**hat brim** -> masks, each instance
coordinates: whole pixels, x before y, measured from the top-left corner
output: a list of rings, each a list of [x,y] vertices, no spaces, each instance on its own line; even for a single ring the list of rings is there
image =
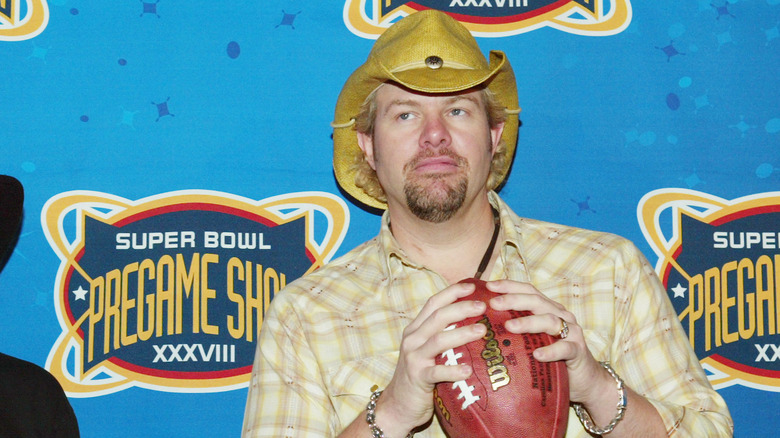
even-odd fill
[[[506,119],[502,136],[506,147],[507,159],[497,179],[497,185],[501,185],[508,174],[515,151],[519,122],[516,112],[519,110],[515,77],[511,65],[502,51],[491,51],[489,68],[483,69],[470,69],[442,68],[434,70],[428,68],[404,70],[399,72],[390,72],[382,66],[369,61],[357,69],[348,79],[337,102],[335,114],[333,139],[334,143],[333,168],[337,180],[342,189],[356,200],[370,207],[386,210],[386,203],[374,198],[355,185],[355,161],[362,153],[358,143],[356,132],[352,123],[359,112],[362,105],[371,92],[383,83],[392,82],[415,91],[437,94],[460,92],[484,85],[493,92],[500,103],[510,112]]]

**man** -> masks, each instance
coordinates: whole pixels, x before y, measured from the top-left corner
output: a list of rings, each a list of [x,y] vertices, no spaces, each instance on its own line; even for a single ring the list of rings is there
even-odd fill
[[[457,281],[474,276],[489,280],[488,288],[501,295],[489,303],[496,310],[530,310],[535,315],[509,321],[505,328],[511,332],[547,333],[561,338],[552,345],[535,350],[534,355],[540,361],[565,361],[569,375],[572,406],[566,437],[588,437],[589,433],[616,436],[731,436],[733,424],[722,398],[711,388],[653,269],[633,245],[616,236],[518,218],[493,191],[506,178],[514,152],[519,112],[514,74],[503,52],[492,52],[489,65],[468,30],[442,12],[424,11],[405,17],[380,36],[366,61],[347,81],[337,103],[334,127],[334,170],[341,187],[359,202],[385,210],[379,235],[321,269],[294,282],[275,297],[261,331],[245,415],[244,436],[444,437],[433,415],[432,391],[436,382],[454,382],[467,378],[473,372],[467,365],[437,366],[434,359],[442,352],[485,336],[485,326],[478,324],[445,331],[449,325],[484,312],[485,304],[465,299],[474,289]]]
[[[77,419],[60,384],[52,375],[42,368],[32,363],[0,353],[0,438],[36,437],[45,438],[79,438],[79,433]],[[24,193],[22,185],[13,177],[0,174],[0,272],[11,254],[19,233],[22,218]]]

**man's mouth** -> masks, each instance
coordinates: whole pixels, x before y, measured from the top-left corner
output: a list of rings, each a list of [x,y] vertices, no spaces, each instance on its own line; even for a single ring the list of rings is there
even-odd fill
[[[421,154],[414,158],[406,167],[413,172],[420,174],[439,174],[452,173],[457,171],[465,160],[461,157],[453,152],[444,150],[435,155],[428,153]]]
[[[448,156],[440,156],[436,157],[426,158],[425,159],[418,161],[414,168],[417,172],[424,173],[432,173],[453,172],[459,167],[457,160]]]

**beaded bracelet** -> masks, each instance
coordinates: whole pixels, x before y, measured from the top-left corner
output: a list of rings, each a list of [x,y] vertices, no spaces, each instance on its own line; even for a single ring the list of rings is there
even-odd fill
[[[386,438],[383,431],[376,424],[376,417],[375,412],[376,406],[376,402],[381,394],[382,394],[382,390],[379,390],[372,392],[369,402],[366,408],[367,413],[366,415],[366,419],[372,438]],[[415,433],[411,432],[405,438],[412,438]]]
[[[580,403],[572,403],[575,412],[583,426],[589,433],[597,435],[604,435],[612,432],[615,427],[623,418],[627,404],[627,399],[625,393],[623,380],[617,374],[608,362],[599,362],[609,373],[616,380],[619,399],[617,406],[617,414],[609,424],[603,428],[598,428],[594,423],[590,415]]]

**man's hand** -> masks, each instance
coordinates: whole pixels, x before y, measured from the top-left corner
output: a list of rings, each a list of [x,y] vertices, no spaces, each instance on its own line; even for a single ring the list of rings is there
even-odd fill
[[[566,321],[568,328],[568,335],[549,346],[537,348],[534,352],[534,357],[541,362],[548,362],[560,360],[565,361],[569,375],[570,401],[584,403],[604,394],[598,394],[599,379],[613,386],[608,377],[604,378],[604,370],[591,354],[585,342],[581,326],[577,322],[576,317],[563,306],[540,293],[532,284],[506,280],[487,282],[488,290],[502,294],[492,299],[489,305],[497,310],[530,310],[534,315],[507,321],[506,330],[515,333],[546,333],[556,338],[561,332],[563,325],[562,321]]]
[[[474,290],[474,284],[453,284],[430,298],[417,316],[404,330],[397,365],[392,379],[377,402],[376,412],[376,423],[388,437],[404,437],[413,429],[428,422],[433,416],[433,392],[436,382],[454,382],[468,378],[472,372],[471,367],[464,364],[456,366],[436,365],[435,358],[447,350],[481,338],[485,335],[486,330],[484,324],[476,324],[449,330],[444,329],[469,317],[481,315],[485,310],[485,304],[478,301],[465,300],[455,303],[458,298],[469,296]],[[356,423],[360,423],[361,436],[365,436],[365,420],[361,414],[353,423],[348,430],[352,430]]]
[[[532,355],[540,362],[565,361],[569,376],[570,400],[582,404],[590,413],[594,421],[600,425],[606,425],[614,416],[618,399],[615,380],[609,374],[596,360],[586,345],[582,328],[578,323],[575,316],[560,304],[546,297],[531,284],[505,280],[487,282],[487,289],[502,295],[491,299],[490,306],[497,310],[530,310],[533,315],[506,321],[505,328],[512,333],[545,333],[557,337],[561,333],[564,320],[568,328],[567,336],[548,346],[537,348]],[[634,436],[648,437],[653,436],[666,436],[665,427],[657,411],[647,400],[627,386],[625,388],[629,409],[624,419],[610,435],[615,437]]]

